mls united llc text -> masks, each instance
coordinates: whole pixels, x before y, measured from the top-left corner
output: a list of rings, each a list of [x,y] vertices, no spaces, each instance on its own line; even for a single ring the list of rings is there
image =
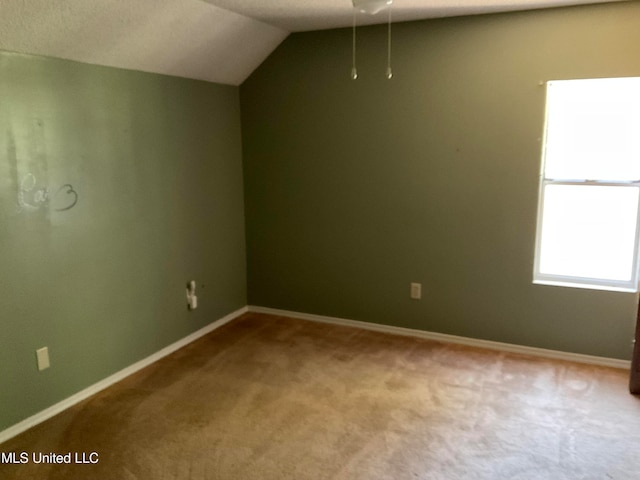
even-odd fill
[[[40,464],[97,464],[99,461],[99,454],[96,452],[69,452],[64,454],[35,452],[30,453],[28,452],[0,452],[0,464],[25,464],[29,463]]]

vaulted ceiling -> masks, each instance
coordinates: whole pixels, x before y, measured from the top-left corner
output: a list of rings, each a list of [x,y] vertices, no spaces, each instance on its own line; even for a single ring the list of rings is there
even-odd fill
[[[185,77],[232,85],[240,85],[280,43],[292,32],[351,26],[353,15],[351,0],[0,0],[0,50],[49,56],[88,63]],[[544,8],[591,3],[601,3],[625,0],[394,0],[393,21],[405,21],[441,17]],[[358,14],[358,25],[386,22],[386,15],[367,16]]]

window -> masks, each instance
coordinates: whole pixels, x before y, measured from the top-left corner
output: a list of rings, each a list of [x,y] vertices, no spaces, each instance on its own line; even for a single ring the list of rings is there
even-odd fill
[[[547,83],[546,120],[539,202],[534,274],[534,283],[624,291],[638,291],[638,240],[640,188],[640,78],[597,79],[553,81]]]

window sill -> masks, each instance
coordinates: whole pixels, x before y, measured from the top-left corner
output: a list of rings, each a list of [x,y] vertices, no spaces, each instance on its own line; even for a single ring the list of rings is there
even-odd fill
[[[635,288],[631,288],[614,286],[600,285],[577,283],[564,281],[541,280],[537,279],[533,281],[533,284],[539,285],[554,286],[571,288],[575,288],[596,290],[617,292],[630,293],[637,293],[639,289]]]

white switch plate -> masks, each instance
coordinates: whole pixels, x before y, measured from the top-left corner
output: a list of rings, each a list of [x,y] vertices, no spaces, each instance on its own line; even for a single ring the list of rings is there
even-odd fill
[[[49,356],[48,347],[44,347],[37,350],[36,351],[38,370],[41,371],[46,369],[50,367],[50,361]]]
[[[412,299],[421,299],[422,294],[421,289],[422,291],[422,285],[419,283],[411,283],[410,286],[410,295]]]

